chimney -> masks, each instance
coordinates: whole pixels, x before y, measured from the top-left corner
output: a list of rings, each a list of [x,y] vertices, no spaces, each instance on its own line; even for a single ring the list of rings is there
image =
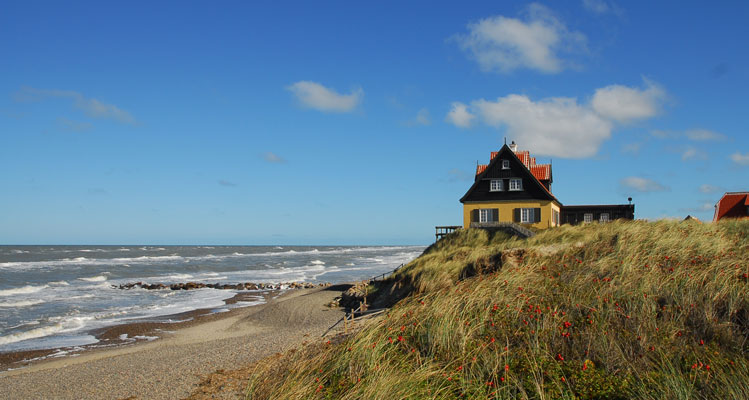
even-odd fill
[[[513,141],[512,141],[509,147],[510,147],[510,148],[513,152],[517,152],[517,146],[515,142]]]

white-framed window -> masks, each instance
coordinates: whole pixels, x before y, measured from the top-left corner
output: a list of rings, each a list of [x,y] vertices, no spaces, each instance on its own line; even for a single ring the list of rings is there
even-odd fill
[[[502,169],[509,169],[510,167],[510,161],[508,160],[501,160],[502,162]]]
[[[584,222],[587,223],[591,223],[593,219],[593,214],[591,213],[585,213],[584,216]]]
[[[479,222],[483,223],[490,222],[494,221],[494,209],[480,209],[479,212]]]
[[[601,213],[599,220],[601,223],[605,223],[610,221],[610,218],[609,213]]]
[[[523,190],[522,181],[522,179],[518,178],[512,178],[514,179],[510,179],[510,183],[509,188],[510,191],[518,191]]]
[[[559,211],[555,210],[552,210],[552,220],[553,226],[558,226],[560,225],[559,220]]]
[[[522,208],[521,211],[521,223],[532,223],[535,221],[534,210],[533,208]]]
[[[493,192],[498,191],[502,191],[504,190],[503,185],[503,180],[499,179],[494,179],[490,181],[490,191]]]

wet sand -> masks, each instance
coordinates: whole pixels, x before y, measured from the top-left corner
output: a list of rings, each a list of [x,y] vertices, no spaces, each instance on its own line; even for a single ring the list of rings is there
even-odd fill
[[[77,355],[49,359],[31,364],[24,368],[0,373],[0,397],[11,399],[43,398],[48,399],[120,399],[127,398],[150,399],[172,399],[186,397],[196,388],[202,377],[219,369],[233,369],[279,352],[310,342],[322,340],[321,336],[344,315],[342,310],[325,306],[349,286],[337,285],[325,288],[290,290],[273,299],[272,291],[266,304],[235,309],[228,312],[205,315],[205,310],[179,315],[179,319],[194,318],[189,321],[169,324],[156,322],[137,323],[112,327],[100,333],[100,337],[112,344],[111,348],[84,351]],[[126,345],[117,342],[124,333],[131,338],[137,336],[160,336],[161,339]],[[29,354],[10,353],[5,360],[0,359],[6,366],[11,365],[12,357],[28,358]]]

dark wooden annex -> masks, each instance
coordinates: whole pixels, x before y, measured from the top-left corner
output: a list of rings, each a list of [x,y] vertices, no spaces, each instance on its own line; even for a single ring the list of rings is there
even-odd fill
[[[634,220],[634,204],[621,204],[619,205],[573,205],[567,206],[563,205],[561,208],[561,216],[562,224],[570,224],[575,225],[580,223],[597,221],[600,222],[606,222],[618,219],[625,219]]]

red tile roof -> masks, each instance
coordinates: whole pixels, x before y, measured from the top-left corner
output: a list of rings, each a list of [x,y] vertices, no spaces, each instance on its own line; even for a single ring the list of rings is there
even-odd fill
[[[539,165],[533,165],[529,168],[532,174],[539,180],[551,180],[551,164],[541,164]]]
[[[531,172],[538,180],[551,180],[551,164],[536,164],[536,158],[530,156],[529,151],[525,151],[517,151],[515,154],[520,160]],[[486,170],[487,165],[479,165],[477,168],[476,175],[480,174]],[[490,161],[494,159],[499,154],[498,150],[490,153]]]
[[[529,152],[530,151],[519,151],[515,153],[522,163],[527,167],[532,164],[530,164],[531,158]]]
[[[716,205],[716,209],[714,217],[714,221],[717,221],[723,218],[734,218],[748,216],[749,210],[747,210],[747,206],[749,206],[749,192],[728,192],[722,197]]]

